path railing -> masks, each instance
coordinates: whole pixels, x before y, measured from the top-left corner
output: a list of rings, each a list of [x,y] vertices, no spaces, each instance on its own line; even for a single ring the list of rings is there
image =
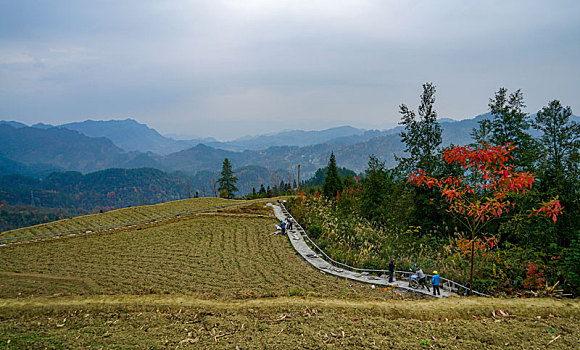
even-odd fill
[[[313,247],[328,261],[336,265],[352,271],[374,273],[388,274],[389,270],[356,268],[333,259],[312,240],[308,235],[306,231],[293,217],[286,208],[282,202],[279,202],[282,212],[288,217],[292,219],[293,225],[295,225],[296,229],[306,240]],[[450,292],[459,294],[464,294],[469,293],[470,288],[466,286],[446,278],[440,277],[441,282],[440,287],[445,288]],[[407,280],[414,272],[398,270],[394,272]],[[473,294],[479,296],[490,297],[492,296],[473,290]],[[430,278],[434,275],[425,274]],[[459,292],[463,290],[463,293]]]

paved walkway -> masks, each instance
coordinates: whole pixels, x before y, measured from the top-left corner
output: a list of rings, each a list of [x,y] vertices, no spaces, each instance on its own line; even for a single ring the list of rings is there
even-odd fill
[[[407,281],[399,281],[388,283],[388,276],[383,277],[370,274],[367,271],[362,273],[341,268],[333,265],[325,260],[318,254],[311,249],[306,242],[300,231],[300,228],[295,227],[292,231],[287,231],[288,238],[297,252],[308,262],[318,269],[326,273],[345,278],[361,282],[384,286],[389,286],[401,289],[406,291],[433,296],[431,291],[431,293],[424,289],[414,289],[409,287]],[[282,210],[280,206],[272,205],[275,215],[279,221],[284,221],[287,217]],[[441,297],[447,297],[451,295],[448,290],[441,288]],[[297,221],[292,218],[295,223]]]

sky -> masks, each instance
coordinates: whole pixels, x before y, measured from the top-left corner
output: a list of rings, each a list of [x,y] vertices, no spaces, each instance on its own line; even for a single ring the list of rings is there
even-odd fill
[[[437,88],[435,108],[440,118],[465,119],[487,112],[489,99],[501,86],[511,91],[522,89],[529,113],[534,113],[551,100],[558,99],[577,114],[580,110],[580,1],[492,0],[481,1],[381,0],[162,0],[0,0],[0,120],[14,120],[30,124],[39,122],[57,124],[89,119],[100,120],[133,118],[163,133],[230,140],[238,137],[292,129],[315,130],[344,125],[370,129],[385,129],[395,126],[400,119],[399,105],[403,103],[416,110],[423,83],[432,82]]]

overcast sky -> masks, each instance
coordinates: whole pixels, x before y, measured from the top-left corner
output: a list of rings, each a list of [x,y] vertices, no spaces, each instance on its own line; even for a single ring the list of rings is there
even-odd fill
[[[398,107],[402,102],[416,109],[422,83],[432,82],[437,86],[436,107],[439,117],[463,119],[487,112],[488,99],[502,86],[512,91],[521,87],[530,113],[534,113],[551,99],[558,99],[580,114],[580,1],[510,0],[495,1],[279,0],[189,0],[69,0],[0,0],[0,119],[57,124],[73,121],[134,118],[164,133],[175,133],[231,139],[241,136],[289,129],[321,129],[340,125],[384,129],[399,122]]]

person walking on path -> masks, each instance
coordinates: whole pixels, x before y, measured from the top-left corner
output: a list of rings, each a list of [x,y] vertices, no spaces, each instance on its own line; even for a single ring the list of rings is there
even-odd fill
[[[291,218],[289,218],[287,219],[288,223],[287,228],[288,226],[288,231],[292,231],[293,227],[293,222]]]
[[[440,291],[439,287],[440,281],[440,276],[437,271],[433,271],[433,276],[431,282],[431,283],[433,287],[433,295],[440,295]]]
[[[430,289],[427,283],[426,275],[424,273],[420,267],[417,271],[417,274],[419,285],[423,285],[430,293]]]
[[[389,278],[388,282],[391,283],[393,282],[393,277],[395,269],[394,259],[391,259],[390,263],[389,264]]]
[[[281,234],[285,234],[286,223],[285,221],[281,221],[280,226],[281,230]]]

